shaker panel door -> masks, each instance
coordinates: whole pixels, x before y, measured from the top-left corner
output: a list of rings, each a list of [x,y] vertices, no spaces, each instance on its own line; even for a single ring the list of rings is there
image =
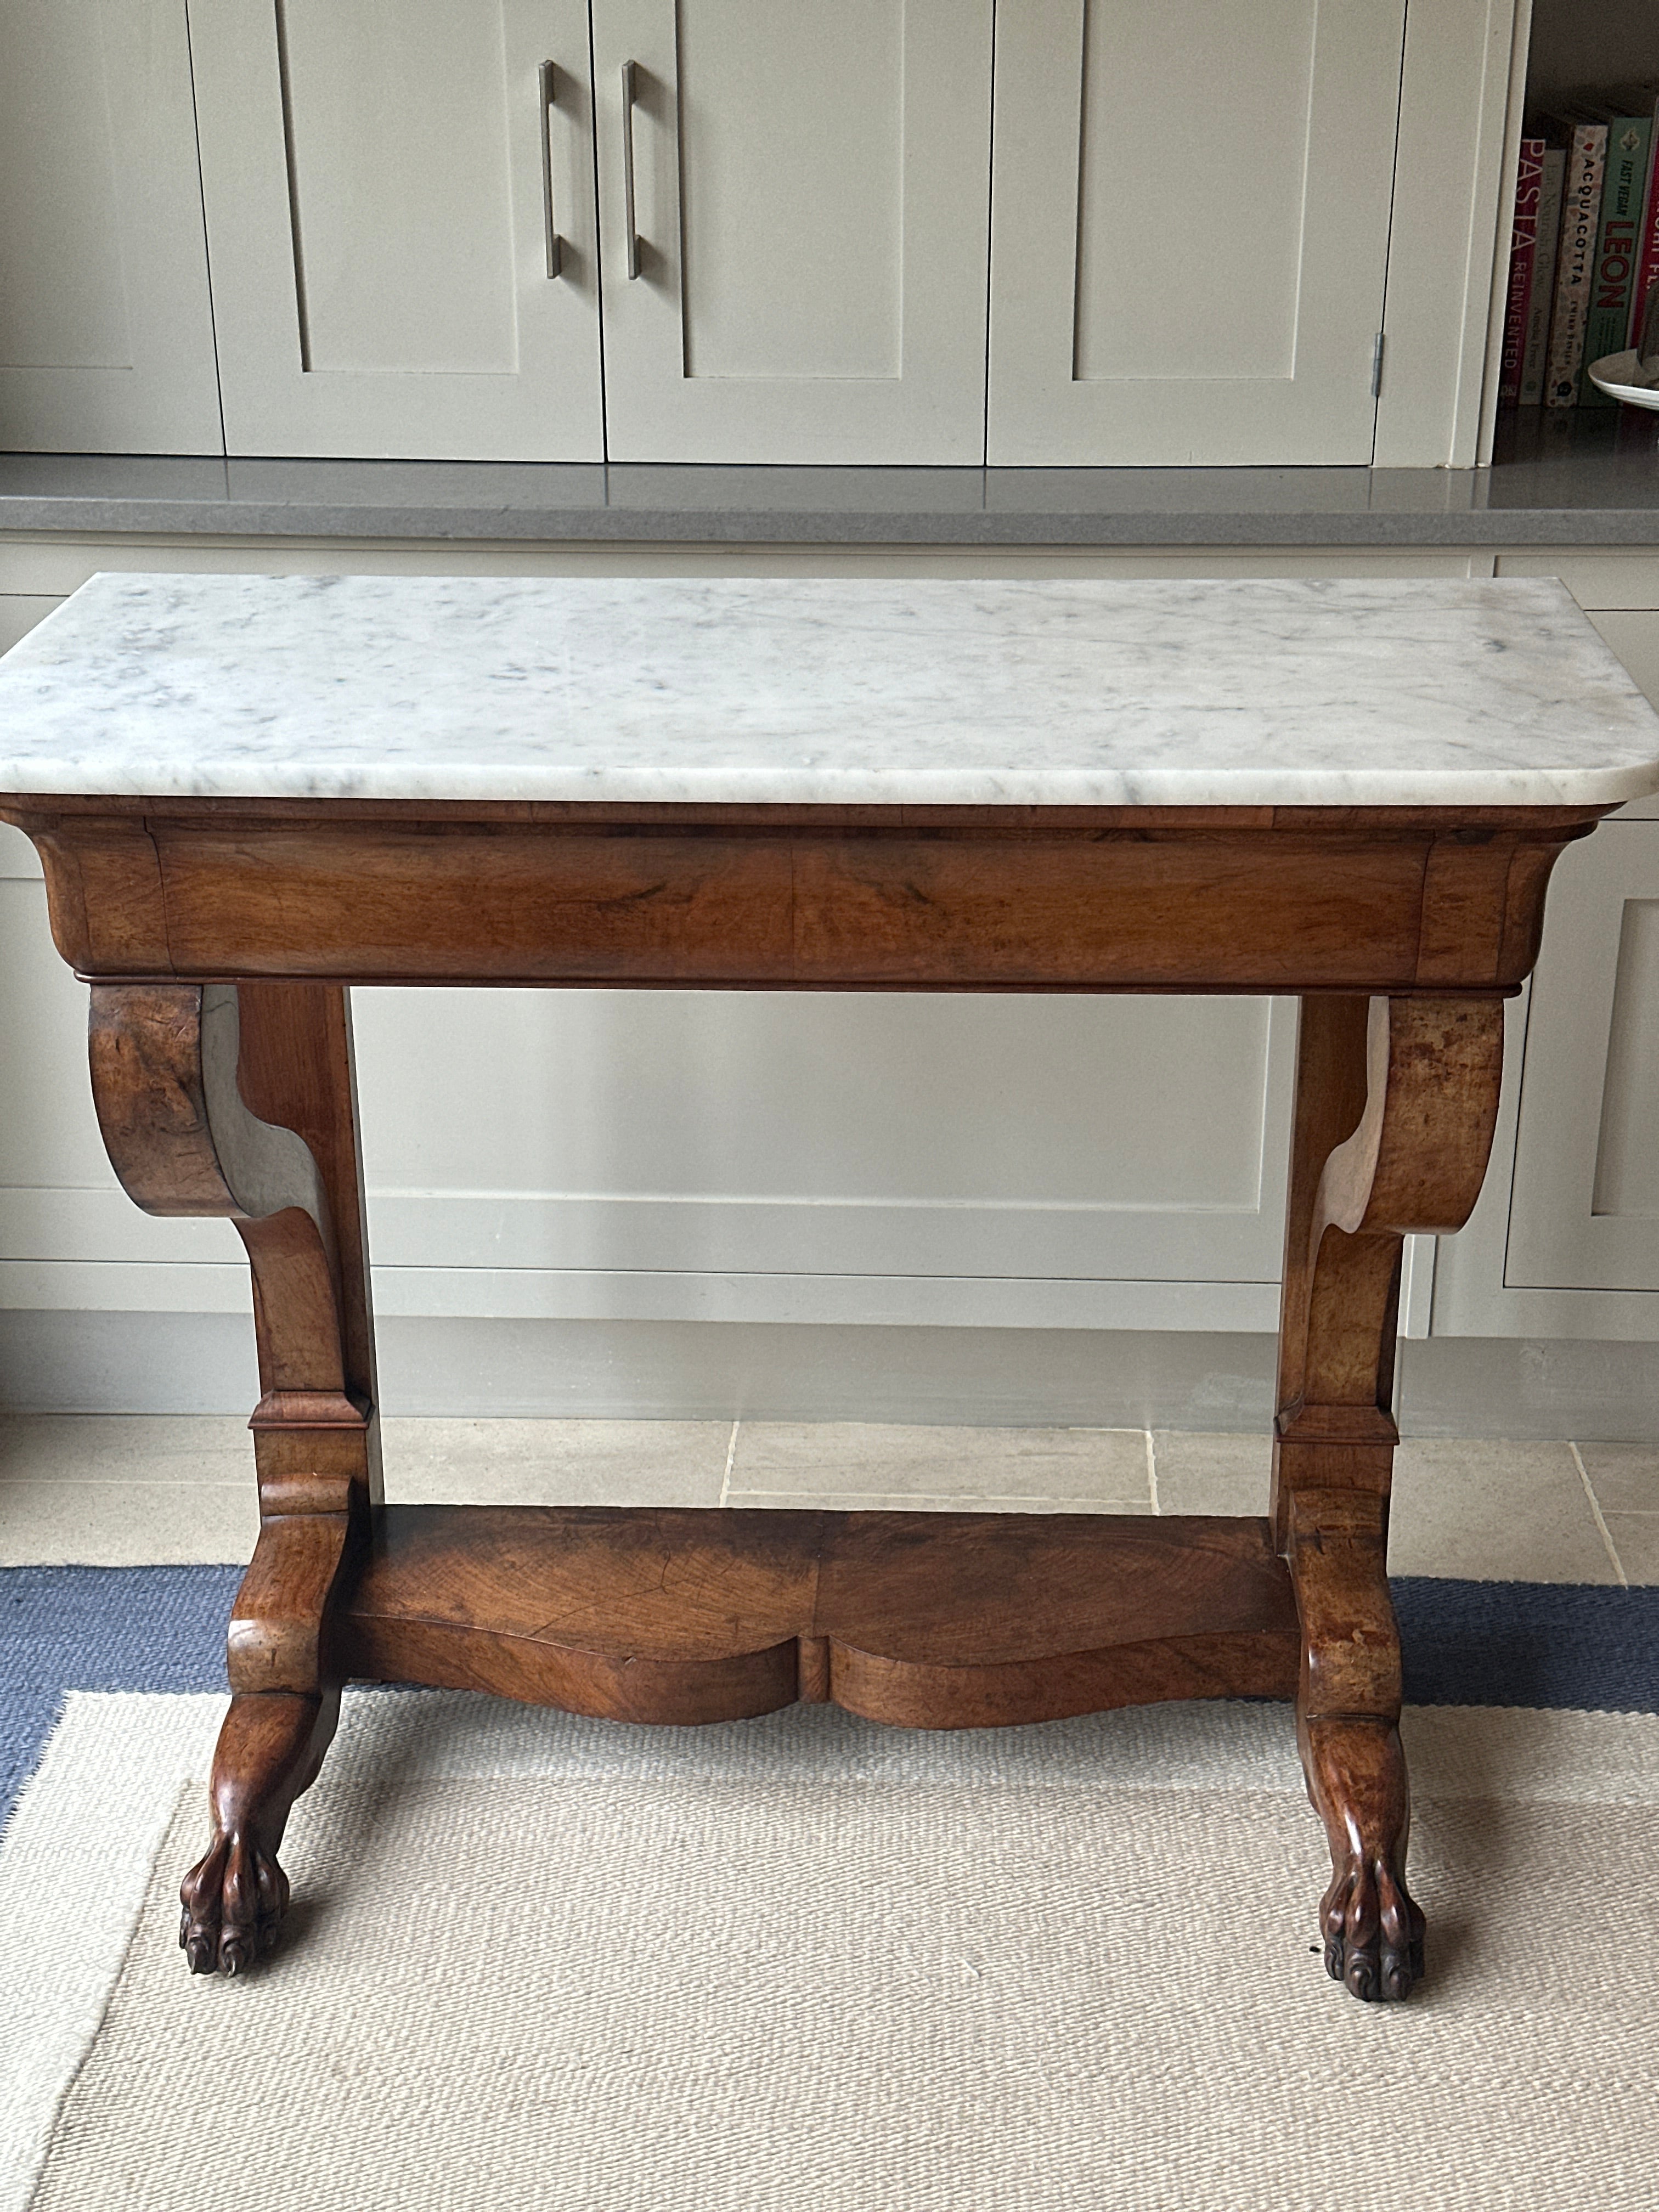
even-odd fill
[[[587,20],[580,0],[195,0],[192,13],[204,189],[228,452],[234,455],[581,460],[603,459]]]
[[[1382,325],[1404,14],[1403,0],[1022,0],[998,11],[990,331],[989,460],[994,464],[1191,465],[1369,463],[1375,427],[1374,343]]]
[[[885,1326],[1271,1329],[1276,1322],[1296,1027],[1294,1000],[1201,997],[365,989],[353,993],[372,1243],[380,1311],[493,1317],[839,1322]],[[434,1057],[434,1022],[450,1048]]]
[[[193,115],[185,0],[0,0],[0,447],[12,450],[210,454],[222,451]]]
[[[1506,1287],[1659,1291],[1659,831],[1645,821],[1611,822],[1563,854],[1552,877],[1542,949],[1530,994],[1504,1279]]]
[[[834,8],[747,0],[593,0],[609,455],[613,461],[976,464],[982,462],[991,46],[991,0],[837,0]]]

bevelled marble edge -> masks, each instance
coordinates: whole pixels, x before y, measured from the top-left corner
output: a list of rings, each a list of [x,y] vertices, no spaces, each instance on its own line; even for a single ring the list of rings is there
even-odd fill
[[[698,465],[235,460],[204,457],[0,454],[0,531],[624,545],[712,544],[1079,548],[1321,547],[1659,546],[1659,492],[1650,455],[1569,454],[1480,470],[1327,468],[1164,469],[797,468]]]
[[[0,761],[0,788],[15,796],[890,806],[1613,805],[1659,789],[1659,719],[1559,582],[1553,580],[596,579],[315,577],[113,572],[96,576],[30,634],[0,667],[0,716],[9,715],[21,750]]]
[[[132,775],[128,764],[93,756],[72,781],[18,773],[19,763],[0,757],[0,808],[46,797],[146,800],[354,800],[421,803],[963,808],[1498,808],[1613,806],[1659,792],[1659,760],[1644,766],[1574,772],[1389,773],[1249,770],[1103,775],[905,770],[732,772],[715,770],[613,770],[580,775],[523,769],[389,775],[367,766],[336,779],[167,774]]]

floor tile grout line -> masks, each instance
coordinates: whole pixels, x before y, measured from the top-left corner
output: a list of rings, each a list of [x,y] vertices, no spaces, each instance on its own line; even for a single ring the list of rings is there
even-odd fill
[[[1568,1448],[1571,1455],[1599,1533],[1621,1587],[1628,1589],[1630,1585],[1598,1499],[1595,1495],[1577,1443],[1570,1440]]]
[[[1103,1514],[1146,1516],[1147,1509],[1144,1499],[1100,1499],[1095,1496],[1073,1493],[1043,1494],[1024,1493],[961,1492],[931,1491],[916,1492],[817,1491],[757,1490],[732,1492],[733,1498],[831,1498],[861,1503],[875,1500],[891,1501],[894,1510],[902,1510],[904,1504],[927,1500],[947,1502],[965,1511],[980,1505],[1002,1507],[1067,1505]]]
[[[741,1417],[734,1419],[732,1426],[718,1504],[722,1507],[726,1505],[729,1498]]]
[[[1144,1431],[1147,1471],[1148,1490],[1152,1510],[1154,1515],[1161,1515],[1162,1511],[1158,1484],[1155,1441],[1152,1431],[1148,1427]]]

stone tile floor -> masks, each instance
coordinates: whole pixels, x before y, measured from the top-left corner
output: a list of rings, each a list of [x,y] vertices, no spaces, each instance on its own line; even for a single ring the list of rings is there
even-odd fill
[[[384,1425],[387,1496],[405,1502],[664,1504],[1161,1513],[1254,1513],[1266,1510],[1269,1449],[1264,1437],[1142,1430],[956,1428],[872,1425],[389,1419]],[[258,1534],[250,1444],[243,1421],[233,1417],[14,1415],[0,1417],[0,1565],[178,1564],[246,1561]],[[1659,1584],[1659,1445],[1410,1439],[1397,1453],[1390,1565],[1397,1574],[1617,1585]]]

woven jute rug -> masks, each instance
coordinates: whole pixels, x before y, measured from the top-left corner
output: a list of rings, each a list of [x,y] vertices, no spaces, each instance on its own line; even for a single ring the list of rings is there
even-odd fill
[[[1405,2007],[1361,2007],[1327,1979],[1311,1948],[1324,1846],[1302,1794],[1286,1708],[1241,1705],[1137,1711],[1044,1728],[940,1736],[882,1730],[818,1707],[710,1730],[625,1729],[447,1693],[355,1692],[322,1784],[296,1809],[286,1853],[297,1900],[275,1958],[242,1980],[191,1980],[175,1947],[178,1876],[204,1840],[204,1777],[222,1700],[201,1695],[76,1694],[0,1847],[0,2207],[6,2212],[246,2212],[248,2207],[420,2212],[1086,2212],[1188,2207],[1270,2210],[1655,2207],[1651,2017],[1659,1922],[1659,1718],[1650,1715],[1441,1707],[1407,1714],[1418,1806],[1413,1867],[1431,1923],[1430,1979]]]

